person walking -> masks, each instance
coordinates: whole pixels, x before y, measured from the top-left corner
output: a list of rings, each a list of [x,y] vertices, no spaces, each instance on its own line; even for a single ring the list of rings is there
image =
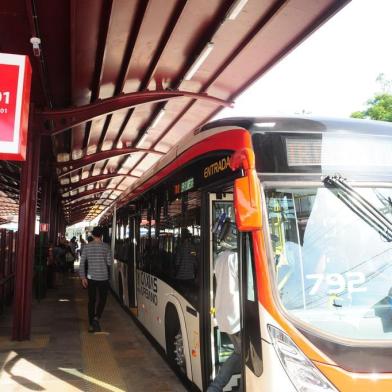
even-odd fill
[[[97,332],[101,331],[100,321],[106,302],[109,285],[109,273],[108,269],[112,264],[113,260],[111,251],[109,245],[102,241],[103,231],[102,227],[96,226],[92,231],[93,240],[84,245],[80,262],[79,273],[83,287],[88,289],[88,306],[89,332]],[[86,272],[85,266],[87,260],[88,267]],[[97,299],[98,292],[98,301]]]
[[[73,260],[69,262],[69,269],[71,273],[74,273],[74,263],[77,258],[77,252],[78,244],[75,236],[73,237],[72,237],[69,243],[70,252],[72,257],[73,257]],[[70,256],[70,260],[72,259]]]
[[[79,259],[80,259],[84,246],[86,243],[86,242],[82,235],[80,235],[79,239],[80,243],[79,252]]]
[[[65,238],[59,238],[57,246],[54,247],[53,252],[56,274],[55,278],[56,284],[63,285],[64,283],[64,275],[66,274],[67,268],[66,255],[68,250],[68,246],[66,242]]]

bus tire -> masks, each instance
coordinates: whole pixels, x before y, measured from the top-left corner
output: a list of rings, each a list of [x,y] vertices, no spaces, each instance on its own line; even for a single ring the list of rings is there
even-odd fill
[[[181,373],[186,374],[186,361],[184,351],[183,336],[177,311],[174,305],[170,303],[166,306],[165,319],[165,328],[166,350],[169,361],[173,368]]]

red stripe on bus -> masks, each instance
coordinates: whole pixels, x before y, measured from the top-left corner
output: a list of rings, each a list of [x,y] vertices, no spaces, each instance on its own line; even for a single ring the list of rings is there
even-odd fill
[[[235,129],[221,133],[215,134],[195,144],[185,151],[167,166],[161,169],[144,183],[134,190],[130,194],[126,196],[126,200],[128,201],[135,198],[139,195],[155,185],[168,176],[174,171],[196,158],[210,152],[222,150],[236,151],[245,147],[251,147],[251,137],[249,132],[243,129]],[[125,202],[120,204],[122,205],[126,203]]]

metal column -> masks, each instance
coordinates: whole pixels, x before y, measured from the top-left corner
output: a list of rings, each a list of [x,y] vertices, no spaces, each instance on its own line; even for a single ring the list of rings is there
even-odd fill
[[[20,202],[19,209],[18,234],[16,256],[16,268],[15,297],[13,317],[13,323],[12,340],[25,340],[30,338],[31,328],[32,285],[35,243],[35,229],[37,198],[39,166],[40,158],[40,138],[33,134],[31,128],[28,134],[27,154],[26,161],[22,163],[21,168]]]
[[[50,162],[45,161],[41,169],[41,191],[40,220],[38,260],[35,266],[36,274],[36,297],[39,301],[45,296],[47,287],[47,269],[48,243],[48,234],[49,226],[44,227],[43,223],[49,225],[49,219],[51,211],[52,178],[52,174],[50,170]]]

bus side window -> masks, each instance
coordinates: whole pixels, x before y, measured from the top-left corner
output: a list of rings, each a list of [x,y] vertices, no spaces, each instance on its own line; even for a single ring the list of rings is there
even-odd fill
[[[259,310],[255,274],[254,259],[252,249],[252,241],[249,233],[242,234],[242,257],[244,262],[240,263],[243,267],[242,279],[243,295],[243,317],[244,323],[243,327],[244,353],[245,363],[258,378],[262,373],[263,369],[262,356],[262,344],[260,332],[260,325]]]
[[[150,271],[149,243],[151,231],[150,223],[148,213],[148,207],[146,201],[143,201],[143,204],[140,205],[141,208],[139,232],[140,237],[139,252],[138,264],[138,268],[144,271],[149,273]]]

